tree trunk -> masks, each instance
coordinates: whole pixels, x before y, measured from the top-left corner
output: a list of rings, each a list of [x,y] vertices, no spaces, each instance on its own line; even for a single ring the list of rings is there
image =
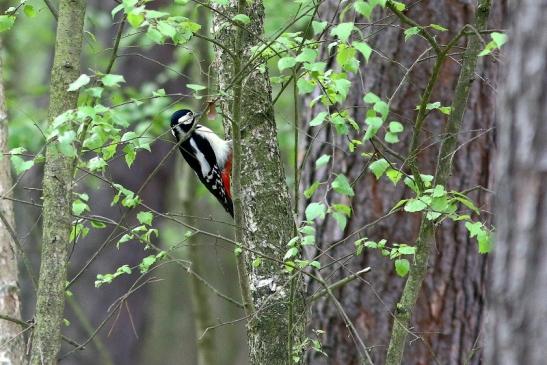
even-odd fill
[[[469,238],[463,224],[444,222],[437,229],[435,246],[430,257],[427,274],[414,311],[403,360],[403,364],[464,363],[480,363],[479,347],[482,324],[487,257],[478,254],[476,243]],[[395,275],[392,261],[368,250],[362,256],[350,258],[355,252],[354,239],[366,237],[377,241],[384,238],[393,243],[414,243],[419,231],[419,216],[399,212],[361,232],[343,244],[329,250],[329,259],[322,262],[323,267],[335,259],[350,255],[348,259],[324,269],[323,276],[334,282],[367,266],[373,267],[365,280],[356,281],[334,291],[371,352],[374,363],[384,364],[396,304],[401,296],[404,280]],[[368,171],[364,159],[357,153],[345,155],[347,140],[339,136],[327,126],[320,130],[308,127],[307,123],[321,110],[315,107],[305,109],[303,120],[307,129],[306,146],[311,151],[304,162],[301,190],[318,181],[326,181],[330,168],[315,168],[315,160],[324,153],[332,154],[333,173],[345,173],[353,182],[356,194],[352,202],[353,214],[344,232],[340,232],[335,221],[327,217],[317,228],[319,250],[329,249],[332,244],[388,213],[397,201],[407,196],[404,189],[395,187],[385,178],[378,181]],[[446,188],[459,191],[479,185],[486,188],[490,186],[491,153],[494,98],[491,81],[495,79],[495,67],[488,59],[480,59],[472,88],[466,115],[457,142],[459,148],[454,156],[453,174]],[[421,37],[405,41],[401,30],[395,27],[378,25],[373,28],[361,23],[366,40],[376,51],[366,65],[362,59],[360,74],[351,74],[352,88],[346,104],[352,117],[361,125],[367,109],[361,98],[370,90],[386,101],[393,95],[405,73],[428,46]],[[358,353],[344,321],[331,301],[326,298],[314,304],[311,328],[326,330],[322,342],[328,358],[316,354],[309,358],[311,364],[359,364]],[[408,16],[421,24],[439,23],[450,30],[438,36],[443,44],[465,24],[472,22],[475,3],[453,0],[439,2],[418,3],[408,11]],[[405,125],[405,131],[410,131],[416,108],[435,60],[417,63],[390,103],[390,120],[397,120]],[[425,147],[417,157],[420,172],[433,175],[439,147],[447,117],[439,113],[431,113],[426,120],[422,140]],[[438,101],[450,106],[461,65],[450,59],[443,67],[431,101]],[[485,211],[489,211],[491,196],[483,190],[476,190],[469,195]],[[497,1],[492,11],[490,28],[498,26],[505,7]],[[322,18],[330,20],[336,14],[338,2],[332,1],[322,7]],[[394,149],[403,155],[407,150],[410,134],[406,132]],[[384,12],[380,24],[401,24],[390,12]],[[334,57],[327,59],[328,67],[333,67]],[[314,291],[320,289],[315,283],[309,287]],[[309,100],[319,95],[314,93]]]
[[[243,252],[246,248],[259,252],[265,256],[281,261],[287,249],[286,244],[293,236],[294,225],[290,204],[291,200],[285,180],[285,175],[280,155],[273,109],[270,83],[268,73],[253,68],[245,70],[242,82],[240,127],[242,134],[241,144],[240,197],[243,209],[241,222]],[[244,253],[247,258],[252,301],[256,311],[249,322],[250,364],[288,364],[289,336],[294,339],[294,344],[300,344],[304,321],[300,315],[298,323],[289,324],[290,296],[288,275],[282,272],[283,264],[262,257],[260,265],[250,265],[252,260],[261,257],[253,253]],[[243,31],[241,42],[234,53],[243,68],[250,59],[250,48],[260,43],[257,37],[263,34],[264,11],[262,0],[247,3],[243,12],[252,20],[245,27],[253,34]],[[232,92],[232,87],[237,90],[237,85],[232,85],[237,68],[234,61],[224,49],[216,47],[216,63],[219,74],[219,91],[233,93],[232,98],[222,100],[225,128],[229,132],[234,110],[230,110],[228,102],[232,102],[236,92]],[[227,21],[239,12],[234,4],[219,8],[220,14],[214,13],[214,32],[216,40],[232,51],[236,49],[237,28]],[[296,293],[292,311],[298,314],[304,314],[301,285],[298,280],[294,287]],[[237,180],[233,169],[233,188]],[[238,147],[235,141],[234,149]],[[238,215],[236,208],[236,223]]]
[[[514,24],[509,34],[510,42],[507,52],[506,78],[500,94],[498,131],[499,135],[499,153],[497,157],[496,172],[497,181],[495,214],[496,234],[492,272],[493,285],[489,297],[487,317],[488,328],[487,335],[486,363],[499,365],[512,364],[524,364],[537,365],[545,363],[545,345],[547,341],[547,290],[547,193],[547,125],[545,118],[547,107],[547,7],[544,3],[533,0],[525,0],[515,6],[513,18]]]
[[[7,155],[8,149],[8,117],[6,108],[2,76],[4,71],[1,57],[0,59],[0,152],[2,156],[0,160],[0,198],[0,213],[1,217],[0,228],[0,314],[17,320],[21,320],[20,296],[16,248],[12,234],[15,234],[15,226],[13,206],[12,201],[2,198],[11,195],[12,182],[10,161]],[[13,322],[0,318],[0,364],[22,365],[24,358],[24,344],[21,326]],[[2,43],[0,38],[0,50],[2,50]]]
[[[55,364],[60,347],[61,329],[63,321],[65,286],[71,224],[72,159],[61,154],[56,147],[57,141],[52,141],[47,146],[43,185],[43,236],[40,272],[32,350],[31,355],[31,365],[46,365]],[[54,60],[51,72],[50,100],[48,118],[51,123],[55,117],[70,109],[77,108],[78,92],[67,92],[70,83],[77,79],[80,73],[80,56],[82,45],[84,16],[86,4],[86,0],[61,0],[59,4],[59,15],[57,29]]]

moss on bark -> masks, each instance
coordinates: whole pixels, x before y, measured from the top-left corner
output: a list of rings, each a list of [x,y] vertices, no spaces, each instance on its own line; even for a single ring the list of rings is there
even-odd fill
[[[64,296],[71,222],[71,207],[72,159],[60,154],[56,147],[56,141],[52,141],[46,148],[46,160],[44,169],[43,192],[43,235],[40,274],[35,318],[36,322],[33,337],[33,345],[31,353],[31,364],[36,365],[56,364],[60,345],[64,306]],[[80,56],[82,45],[84,17],[86,4],[86,0],[61,0],[59,6],[59,15],[57,29],[54,60],[51,72],[50,101],[48,115],[50,123],[58,115],[77,106],[78,92],[67,92],[69,84],[80,75]]]
[[[244,12],[252,20],[241,33],[241,43],[236,42],[238,30],[229,20],[237,13],[237,4],[221,7],[214,20],[214,33],[217,41],[235,52],[241,63],[242,75],[239,126],[241,130],[240,155],[241,166],[239,179],[241,206],[242,242],[244,247],[260,252],[263,256],[282,260],[286,250],[286,244],[293,235],[294,223],[291,210],[291,198],[287,187],[278,144],[271,94],[271,87],[267,71],[256,67],[264,61],[258,59],[253,68],[244,68],[251,58],[250,48],[261,43],[260,38],[263,31],[264,11],[262,1],[246,2]],[[300,344],[305,319],[301,281],[296,282],[293,310],[297,321],[289,328],[289,303],[290,299],[289,278],[280,263],[263,257],[258,267],[250,266],[250,262],[259,256],[248,254],[246,259],[253,305],[256,311],[249,321],[249,332],[250,360],[252,364],[288,364],[288,340],[290,335],[295,345]],[[225,50],[217,48],[216,62],[219,73],[219,86],[221,91],[232,94],[232,86],[238,91],[238,85],[232,85],[235,75],[239,74],[237,65]],[[230,108],[233,95],[225,98],[222,102],[226,131],[230,134],[233,112]]]

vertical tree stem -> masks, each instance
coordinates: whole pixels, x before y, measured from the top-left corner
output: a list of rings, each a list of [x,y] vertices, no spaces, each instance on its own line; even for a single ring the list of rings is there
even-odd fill
[[[36,318],[31,355],[31,365],[52,365],[57,363],[57,356],[60,346],[61,330],[65,300],[64,296],[71,221],[71,209],[72,159],[62,155],[58,150],[56,141],[52,141],[46,148],[46,160],[44,170],[43,193],[43,236],[39,285],[37,296]],[[86,0],[60,0],[54,58],[51,75],[50,100],[48,118],[51,123],[56,116],[77,106],[78,92],[67,92],[69,84],[77,78],[80,73],[80,55],[82,48],[83,28]]]
[[[422,216],[420,229],[416,245],[416,256],[403,291],[402,297],[397,305],[386,361],[386,365],[397,365],[401,363],[406,342],[411,315],[421,290],[422,284],[427,272],[427,266],[431,248],[435,240],[435,227],[433,222],[426,219],[425,212]],[[452,106],[452,111],[447,128],[447,137],[443,140],[437,162],[437,169],[435,179],[436,184],[444,185],[448,182],[448,178],[452,167],[452,157],[456,146],[456,137],[461,127],[474,74],[478,55],[480,48],[480,43],[476,36],[472,35],[468,43],[468,47],[464,53],[462,69],[456,86],[454,100]],[[490,0],[479,0],[476,11],[475,20],[475,27],[478,31],[485,29],[490,9]],[[416,136],[414,136],[412,145],[415,149],[411,158],[415,158],[418,145]],[[446,56],[448,48],[441,53]],[[422,102],[419,114],[424,106]]]
[[[0,314],[15,318],[21,319],[20,307],[21,309],[20,294],[18,282],[17,249],[15,240],[10,231],[14,225],[14,214],[12,201],[5,199],[0,199],[0,213],[3,219],[0,225]],[[0,196],[11,190],[12,182],[10,161],[6,154],[8,150],[8,118],[5,101],[3,82],[1,78],[3,74],[3,64],[0,58],[0,153],[4,155],[0,160]],[[22,365],[24,360],[24,344],[23,337],[19,335],[21,330],[19,325],[5,320],[0,320],[0,350],[2,354],[1,358],[14,365]],[[2,50],[2,43],[0,38],[0,50]]]

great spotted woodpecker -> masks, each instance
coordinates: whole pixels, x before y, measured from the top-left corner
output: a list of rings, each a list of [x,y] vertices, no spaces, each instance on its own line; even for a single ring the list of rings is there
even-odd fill
[[[171,132],[180,144],[179,148],[184,158],[194,171],[200,180],[217,199],[223,206],[228,213],[233,217],[233,207],[230,189],[230,185],[232,158],[232,142],[223,140],[210,129],[199,124],[195,128],[189,137],[185,139],[187,134],[198,120],[199,115],[187,109],[183,109],[175,112],[171,117]]]

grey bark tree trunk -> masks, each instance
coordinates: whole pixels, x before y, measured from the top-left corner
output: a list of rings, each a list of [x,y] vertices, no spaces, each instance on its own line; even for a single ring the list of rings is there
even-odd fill
[[[2,59],[0,59],[0,154],[0,198],[0,213],[2,217],[0,224],[0,314],[17,320],[21,320],[21,309],[18,268],[17,263],[17,249],[12,236],[15,232],[15,224],[13,206],[12,201],[2,198],[6,196],[11,196],[12,181],[10,161],[7,155],[8,149],[8,116],[6,108],[4,90],[2,77],[3,73],[3,66]],[[24,358],[24,343],[21,326],[13,322],[0,318],[0,363],[5,363],[13,365],[22,365]],[[0,50],[2,50],[2,43],[0,38]]]
[[[65,286],[71,222],[72,159],[62,155],[56,148],[56,142],[52,141],[47,145],[43,185],[43,235],[40,272],[35,319],[36,323],[33,334],[33,344],[31,354],[31,365],[48,365],[57,363],[57,355],[60,349],[61,327],[63,322]],[[77,107],[78,92],[67,92],[70,83],[77,79],[80,73],[80,55],[82,47],[83,29],[86,0],[61,0],[59,4],[59,14],[55,46],[55,52],[51,75],[50,98],[48,117],[50,123],[57,116],[68,110]]]
[[[547,4],[533,0],[525,0],[515,6],[513,18],[514,24],[509,34],[510,42],[506,55],[507,59],[506,76],[499,99],[499,152],[497,157],[496,174],[497,183],[495,209],[496,234],[492,272],[493,285],[489,297],[487,317],[488,328],[487,337],[486,363],[494,365],[523,364],[537,365],[545,363],[545,345],[547,341],[547,290],[547,203],[547,124],[545,120],[547,113]]]
[[[475,241],[470,240],[462,224],[446,222],[437,228],[436,243],[429,261],[428,270],[411,322],[411,333],[408,339],[402,364],[450,364],[465,363],[476,364],[481,361],[480,350],[487,257],[478,254]],[[352,202],[353,214],[343,233],[332,219],[327,219],[317,227],[318,247],[323,250],[347,235],[386,214],[397,201],[408,195],[385,180],[377,181],[369,172],[360,177],[366,166],[359,154],[343,155],[336,147],[346,148],[347,141],[327,126],[322,131],[304,125],[306,132],[306,149],[310,148],[309,157],[304,162],[301,190],[318,181],[325,181],[329,172],[315,167],[315,160],[324,153],[333,154],[334,173],[343,172],[351,181],[356,180],[354,187],[356,194]],[[365,252],[362,256],[347,260],[343,266],[334,265],[322,270],[332,283],[369,265],[373,268],[364,280],[356,281],[339,289],[335,293],[371,351],[374,363],[384,364],[396,304],[400,297],[405,280],[395,276],[392,262],[374,252]],[[453,176],[449,179],[448,188],[458,191],[480,185],[486,188],[491,186],[490,170],[493,139],[494,95],[492,81],[496,79],[496,66],[481,58],[472,88],[467,111],[457,142],[459,148],[454,157]],[[370,27],[360,25],[372,47],[377,51],[366,65],[362,59],[361,73],[350,75],[352,88],[346,104],[352,117],[361,125],[367,110],[361,98],[370,90],[386,100],[393,94],[406,71],[397,62],[409,68],[428,45],[422,39],[411,39],[405,43],[403,33],[395,27]],[[327,298],[317,302],[313,308],[311,328],[326,330],[322,342],[329,358],[313,355],[308,361],[312,364],[350,365],[359,363],[358,353],[344,322],[333,303]],[[417,64],[390,104],[391,113],[389,120],[394,119],[404,123],[406,132],[395,149],[404,155],[408,145],[412,120],[433,64],[432,60]],[[475,2],[448,0],[440,2],[417,3],[407,14],[420,24],[438,23],[449,29],[450,35],[440,34],[442,44],[464,24],[472,22]],[[368,237],[373,240],[386,239],[390,242],[413,243],[419,230],[419,216],[401,212],[395,214],[361,233],[353,239]],[[435,162],[446,119],[441,113],[429,115],[425,123],[424,148],[418,157],[418,164],[422,173],[434,175]],[[433,91],[433,100],[450,106],[461,65],[450,60],[441,70],[440,81]],[[329,251],[331,257],[335,259],[354,254],[355,248],[352,240]],[[504,2],[496,2],[490,18],[490,28],[498,27],[505,11]],[[491,195],[481,190],[477,190],[470,195],[482,209],[489,210]],[[338,2],[332,1],[322,7],[322,18],[330,21],[337,10]],[[304,108],[303,122],[308,123],[320,110],[315,108]],[[390,17],[380,22],[400,24],[396,18]],[[321,289],[316,285],[311,285],[311,290]],[[332,56],[328,61],[330,66],[334,61]]]
[[[252,68],[244,71],[241,99],[241,116],[240,127],[242,134],[241,146],[240,197],[243,209],[242,216],[243,247],[259,252],[267,257],[282,261],[288,241],[293,237],[294,223],[290,206],[291,199],[285,180],[285,175],[280,155],[273,109],[269,73]],[[293,312],[297,314],[299,320],[289,328],[289,277],[283,270],[283,265],[263,257],[259,266],[249,264],[259,256],[253,253],[246,253],[253,306],[256,311],[248,323],[248,329],[251,364],[288,364],[290,335],[295,345],[300,343],[304,322],[303,300],[301,282],[296,282]],[[245,26],[252,34],[244,30],[240,47],[241,53],[234,52],[244,67],[251,57],[250,48],[261,43],[257,37],[263,34],[264,11],[262,0],[247,2],[244,11],[252,21]],[[220,8],[214,19],[214,33],[216,40],[233,51],[236,47],[237,28],[227,21],[238,13],[238,6],[233,4]],[[232,93],[232,82],[234,78],[234,62],[226,51],[216,47],[216,63],[219,74],[219,91]],[[222,100],[225,128],[229,132],[233,112],[229,106],[234,95]]]

